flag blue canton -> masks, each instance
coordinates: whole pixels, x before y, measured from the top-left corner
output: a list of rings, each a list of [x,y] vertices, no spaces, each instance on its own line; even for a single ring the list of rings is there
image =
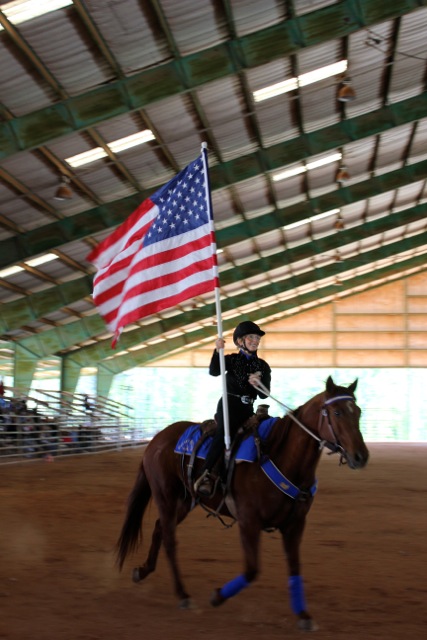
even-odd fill
[[[202,159],[200,158],[190,164],[168,183],[157,191],[150,199],[159,208],[159,212],[147,231],[143,241],[143,247],[160,241],[180,235],[207,223],[209,219],[208,208],[207,204],[205,179]]]

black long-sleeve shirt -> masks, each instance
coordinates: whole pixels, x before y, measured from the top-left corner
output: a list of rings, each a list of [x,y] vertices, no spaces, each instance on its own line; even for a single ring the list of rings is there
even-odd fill
[[[256,355],[248,356],[240,350],[239,353],[225,355],[226,383],[228,393],[235,394],[241,396],[250,396],[254,401],[258,395],[261,399],[267,396],[256,390],[248,381],[249,375],[258,371],[261,371],[261,383],[270,391],[271,377],[271,369],[267,362],[261,359]],[[220,359],[219,354],[215,348],[213,353],[209,368],[210,375],[216,376],[220,376]]]

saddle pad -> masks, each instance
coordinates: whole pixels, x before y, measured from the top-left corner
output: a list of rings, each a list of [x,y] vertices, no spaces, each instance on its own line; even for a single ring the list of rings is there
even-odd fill
[[[177,442],[174,452],[182,454],[191,455],[196,444],[202,435],[200,425],[192,425],[186,429]],[[240,445],[237,451],[235,458],[236,462],[254,462],[257,458],[257,451],[253,435],[249,435]],[[264,440],[268,437],[272,427],[278,418],[275,417],[264,420],[258,427],[258,432],[261,439]],[[210,447],[212,441],[212,437],[208,437],[204,442],[197,453],[197,458],[205,459]]]

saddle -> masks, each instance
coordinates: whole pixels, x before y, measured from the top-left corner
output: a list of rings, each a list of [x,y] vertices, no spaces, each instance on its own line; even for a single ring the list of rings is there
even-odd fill
[[[258,432],[258,427],[265,418],[254,415],[245,422],[238,430],[232,442],[227,456],[223,455],[215,466],[212,473],[214,477],[214,487],[211,496],[212,498],[219,489],[223,497],[227,494],[230,486],[236,461],[236,455],[244,438],[249,435],[253,436],[257,453],[256,459],[260,459],[262,454],[261,449],[261,439]],[[194,474],[194,465],[199,453],[206,445],[208,439],[214,434],[216,427],[216,422],[213,420],[206,420],[200,424],[201,437],[194,442],[187,469],[187,480],[190,487],[193,488],[195,479]],[[193,496],[195,497],[193,489],[191,489]]]

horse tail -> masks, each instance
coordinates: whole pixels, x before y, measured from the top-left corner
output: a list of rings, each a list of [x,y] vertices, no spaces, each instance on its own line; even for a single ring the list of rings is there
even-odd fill
[[[127,512],[118,541],[116,545],[116,560],[120,571],[127,556],[135,550],[141,541],[142,537],[142,519],[151,498],[151,489],[145,473],[144,467],[142,462],[140,468],[135,484],[129,496]]]

